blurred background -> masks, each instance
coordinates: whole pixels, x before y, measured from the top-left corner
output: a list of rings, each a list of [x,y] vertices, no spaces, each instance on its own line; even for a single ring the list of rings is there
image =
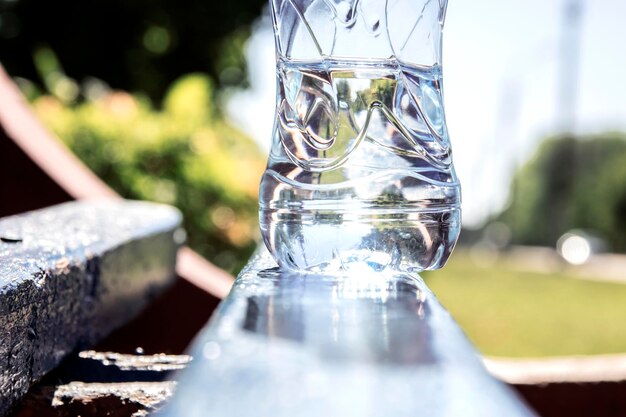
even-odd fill
[[[626,2],[573,0],[502,2],[494,0],[450,1],[444,36],[444,69],[446,113],[454,151],[454,160],[463,188],[464,231],[453,258],[443,270],[423,274],[426,280],[484,354],[522,357],[626,352],[626,167],[626,56],[624,50]],[[265,0],[132,0],[37,2],[33,0],[0,0],[0,61],[29,100],[40,119],[95,172],[124,197],[174,204],[184,213],[189,245],[215,264],[234,274],[242,267],[258,242],[257,189],[269,149],[275,98],[274,45]]]

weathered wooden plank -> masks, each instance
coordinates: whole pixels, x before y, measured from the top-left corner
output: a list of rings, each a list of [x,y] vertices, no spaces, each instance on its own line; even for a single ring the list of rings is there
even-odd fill
[[[59,367],[32,388],[14,412],[13,417],[71,417],[79,415],[83,417],[119,417],[144,416],[160,407],[171,395],[176,383],[171,380],[172,371],[184,368],[191,358],[185,355],[136,355],[107,352],[85,351],[72,355]]]
[[[210,323],[201,333],[191,350],[194,360],[181,375],[179,386],[163,415],[168,417],[219,416],[376,416],[509,417],[534,415],[507,387],[487,373],[478,355],[449,315],[419,277],[368,271],[354,271],[344,276],[302,275],[278,271],[266,252],[254,257],[238,278],[229,296],[220,306]]]
[[[176,251],[179,245],[175,238],[182,217],[174,208],[155,204],[119,201],[110,201],[69,203],[38,211],[0,219],[0,416],[27,391],[30,385],[59,363],[70,351],[92,344],[139,313],[145,305],[173,281]]]
[[[41,208],[75,199],[111,199],[122,198],[74,155],[38,120],[26,98],[22,94],[17,85],[13,82],[0,63],[0,216],[7,216]],[[228,293],[233,281],[230,274],[212,264],[197,253],[185,246],[178,251],[177,274],[194,285],[221,299]]]
[[[98,417],[102,416],[113,417],[142,417],[147,416],[149,412],[156,410],[170,397],[175,386],[175,382],[171,381],[153,382],[91,383],[76,382],[55,386],[37,386],[24,401],[25,403],[13,417]]]

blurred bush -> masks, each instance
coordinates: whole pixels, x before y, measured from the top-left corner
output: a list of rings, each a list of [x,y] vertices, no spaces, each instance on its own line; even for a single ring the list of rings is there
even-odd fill
[[[553,246],[561,235],[572,229],[586,229],[605,239],[612,251],[626,252],[626,133],[607,133],[579,138],[564,136],[549,139],[542,144],[533,158],[518,171],[513,182],[511,203],[501,216],[502,220],[510,225],[514,243]]]
[[[71,149],[77,156],[108,184],[126,198],[150,200],[175,205],[183,212],[189,245],[219,266],[233,272],[241,267],[255,247],[254,239],[257,233],[257,191],[264,160],[253,142],[243,133],[226,122],[212,104],[213,90],[212,81],[205,75],[194,74],[185,76],[174,83],[166,93],[161,111],[152,107],[149,100],[123,92],[107,90],[104,86],[93,86],[84,95],[89,98],[78,104],[63,104],[62,97],[47,95],[34,99],[33,104],[38,115]]]
[[[212,80],[221,85],[243,85],[246,81],[246,65],[242,47],[250,31],[250,25],[260,14],[268,0],[236,0],[218,1],[196,0],[75,0],[53,1],[23,0],[0,0],[0,61],[10,74],[38,82],[41,86],[47,80],[38,80],[39,74],[33,62],[33,54],[42,47],[49,48],[55,52],[65,67],[69,77],[80,82],[89,77],[98,77],[117,89],[144,92],[156,102],[161,100],[168,86],[181,75],[198,71],[207,72]]]

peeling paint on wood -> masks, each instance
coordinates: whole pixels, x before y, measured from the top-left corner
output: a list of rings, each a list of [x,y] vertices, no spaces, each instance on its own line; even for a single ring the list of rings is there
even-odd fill
[[[14,403],[24,395],[32,384],[57,365],[70,352],[90,345],[138,314],[150,300],[163,291],[173,281],[177,245],[173,237],[181,222],[180,213],[171,207],[149,203],[120,201],[73,202],[0,220],[0,256],[0,415],[4,415]]]

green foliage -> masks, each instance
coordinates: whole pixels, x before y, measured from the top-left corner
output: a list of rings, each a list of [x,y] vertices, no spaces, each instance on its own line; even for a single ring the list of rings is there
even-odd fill
[[[553,246],[561,235],[571,229],[580,228],[593,231],[605,239],[612,250],[626,251],[626,135],[614,133],[581,138],[561,137],[548,140],[541,145],[536,154],[514,177],[511,205],[500,218],[510,225],[515,243]]]
[[[181,121],[189,122],[197,124],[201,123],[209,118],[213,111],[210,94],[212,89],[210,81],[203,74],[192,74],[176,81],[170,88],[169,94],[165,98],[163,105],[165,111]]]
[[[97,99],[71,107],[50,96],[44,96],[34,101],[34,107],[42,120],[66,143],[79,158],[107,183],[126,198],[151,200],[177,206],[183,213],[190,246],[221,267],[233,272],[242,266],[254,248],[257,231],[257,194],[258,184],[263,168],[263,158],[251,140],[244,134],[223,120],[211,104],[212,84],[208,77],[193,73],[175,82],[165,96],[163,110],[154,110],[147,100],[143,100],[124,92],[108,92]]]
[[[97,77],[117,89],[141,92],[148,95],[156,102],[162,99],[168,85],[184,74],[198,71],[207,72],[212,80],[222,85],[245,84],[246,65],[243,56],[243,45],[250,32],[249,26],[260,14],[268,0],[232,0],[222,1],[188,0],[183,2],[167,0],[73,0],[59,1],[11,0],[0,2],[0,61],[10,74],[39,82],[41,87],[50,83],[47,72],[50,68],[44,56],[37,56],[42,46],[54,52],[67,71],[67,76],[80,82],[89,77]]]

